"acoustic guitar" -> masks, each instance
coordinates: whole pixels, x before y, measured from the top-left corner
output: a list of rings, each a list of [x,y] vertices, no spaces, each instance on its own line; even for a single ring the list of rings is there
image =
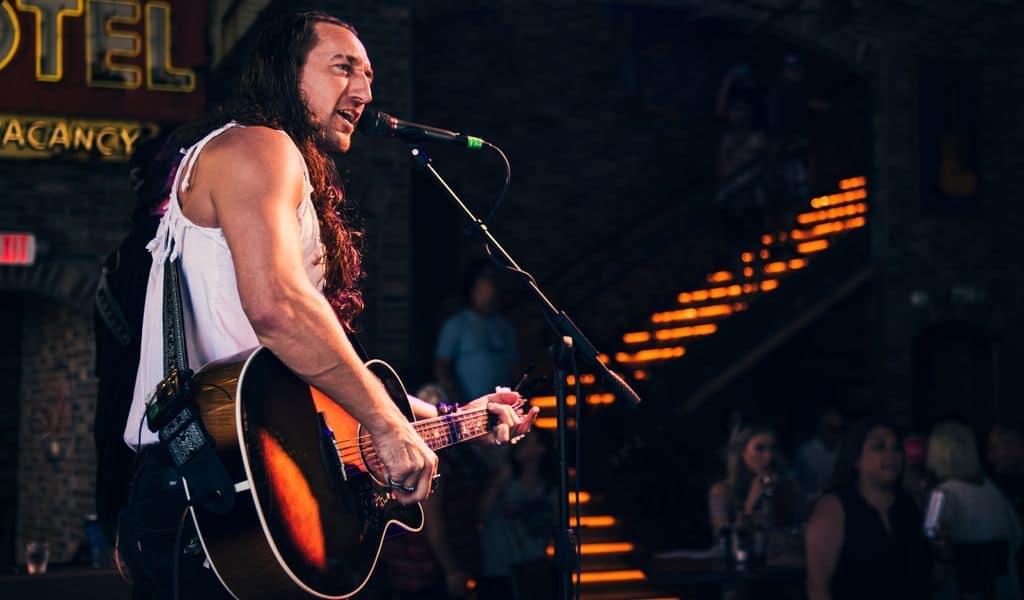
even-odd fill
[[[235,482],[236,503],[229,515],[215,515],[194,507],[189,510],[214,573],[233,597],[242,600],[261,598],[349,598],[364,588],[376,566],[384,540],[394,535],[422,530],[424,517],[420,504],[400,505],[385,483],[386,475],[370,436],[341,406],[301,380],[267,349],[261,347],[207,365],[196,375],[198,407],[206,427],[215,440],[217,453]],[[366,364],[430,448],[434,451],[488,434],[492,423],[486,407],[415,422],[402,381],[387,363],[373,359]]]

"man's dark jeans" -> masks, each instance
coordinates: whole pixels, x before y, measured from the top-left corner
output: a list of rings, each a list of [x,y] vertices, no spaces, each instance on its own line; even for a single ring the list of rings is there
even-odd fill
[[[175,540],[186,504],[182,485],[176,473],[158,449],[143,452],[131,489],[127,506],[123,509],[119,520],[118,539],[119,551],[131,574],[133,600],[173,599],[173,580]],[[211,569],[203,566],[206,559],[189,515],[185,521],[179,552],[179,584],[178,597],[182,599],[203,598],[230,598]]]

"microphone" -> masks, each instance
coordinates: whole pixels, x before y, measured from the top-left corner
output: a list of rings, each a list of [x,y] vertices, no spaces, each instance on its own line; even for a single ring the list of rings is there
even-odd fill
[[[402,120],[383,112],[368,109],[363,112],[355,130],[362,134],[373,137],[395,137],[410,143],[429,142],[441,142],[454,144],[475,150],[482,148],[486,143],[483,139],[447,130]]]

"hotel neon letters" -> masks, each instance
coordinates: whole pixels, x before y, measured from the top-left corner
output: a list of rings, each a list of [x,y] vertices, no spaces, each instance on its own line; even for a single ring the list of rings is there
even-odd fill
[[[0,72],[4,69],[19,50],[29,51],[28,38],[34,40],[35,76],[37,81],[54,83],[62,81],[64,76],[64,27],[68,18],[84,17],[86,80],[89,86],[130,90],[142,87],[151,90],[188,93],[195,89],[195,74],[192,69],[173,67],[171,53],[171,5],[166,1],[154,0],[143,3],[135,0],[0,0]],[[34,33],[22,32],[15,9],[33,15]],[[145,68],[132,64],[119,63],[117,59],[134,58],[145,53]],[[144,37],[137,32],[124,27],[138,25],[144,13]]]
[[[115,161],[127,161],[137,143],[154,136],[160,128],[154,123],[114,120],[72,119],[38,116],[25,116],[0,113],[0,158],[44,158],[54,156],[83,157],[98,154],[101,159]]]

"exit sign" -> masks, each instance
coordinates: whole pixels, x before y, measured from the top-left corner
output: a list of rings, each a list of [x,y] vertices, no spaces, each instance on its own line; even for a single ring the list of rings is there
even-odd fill
[[[36,238],[32,233],[0,232],[0,266],[26,266],[34,264],[36,255]]]

